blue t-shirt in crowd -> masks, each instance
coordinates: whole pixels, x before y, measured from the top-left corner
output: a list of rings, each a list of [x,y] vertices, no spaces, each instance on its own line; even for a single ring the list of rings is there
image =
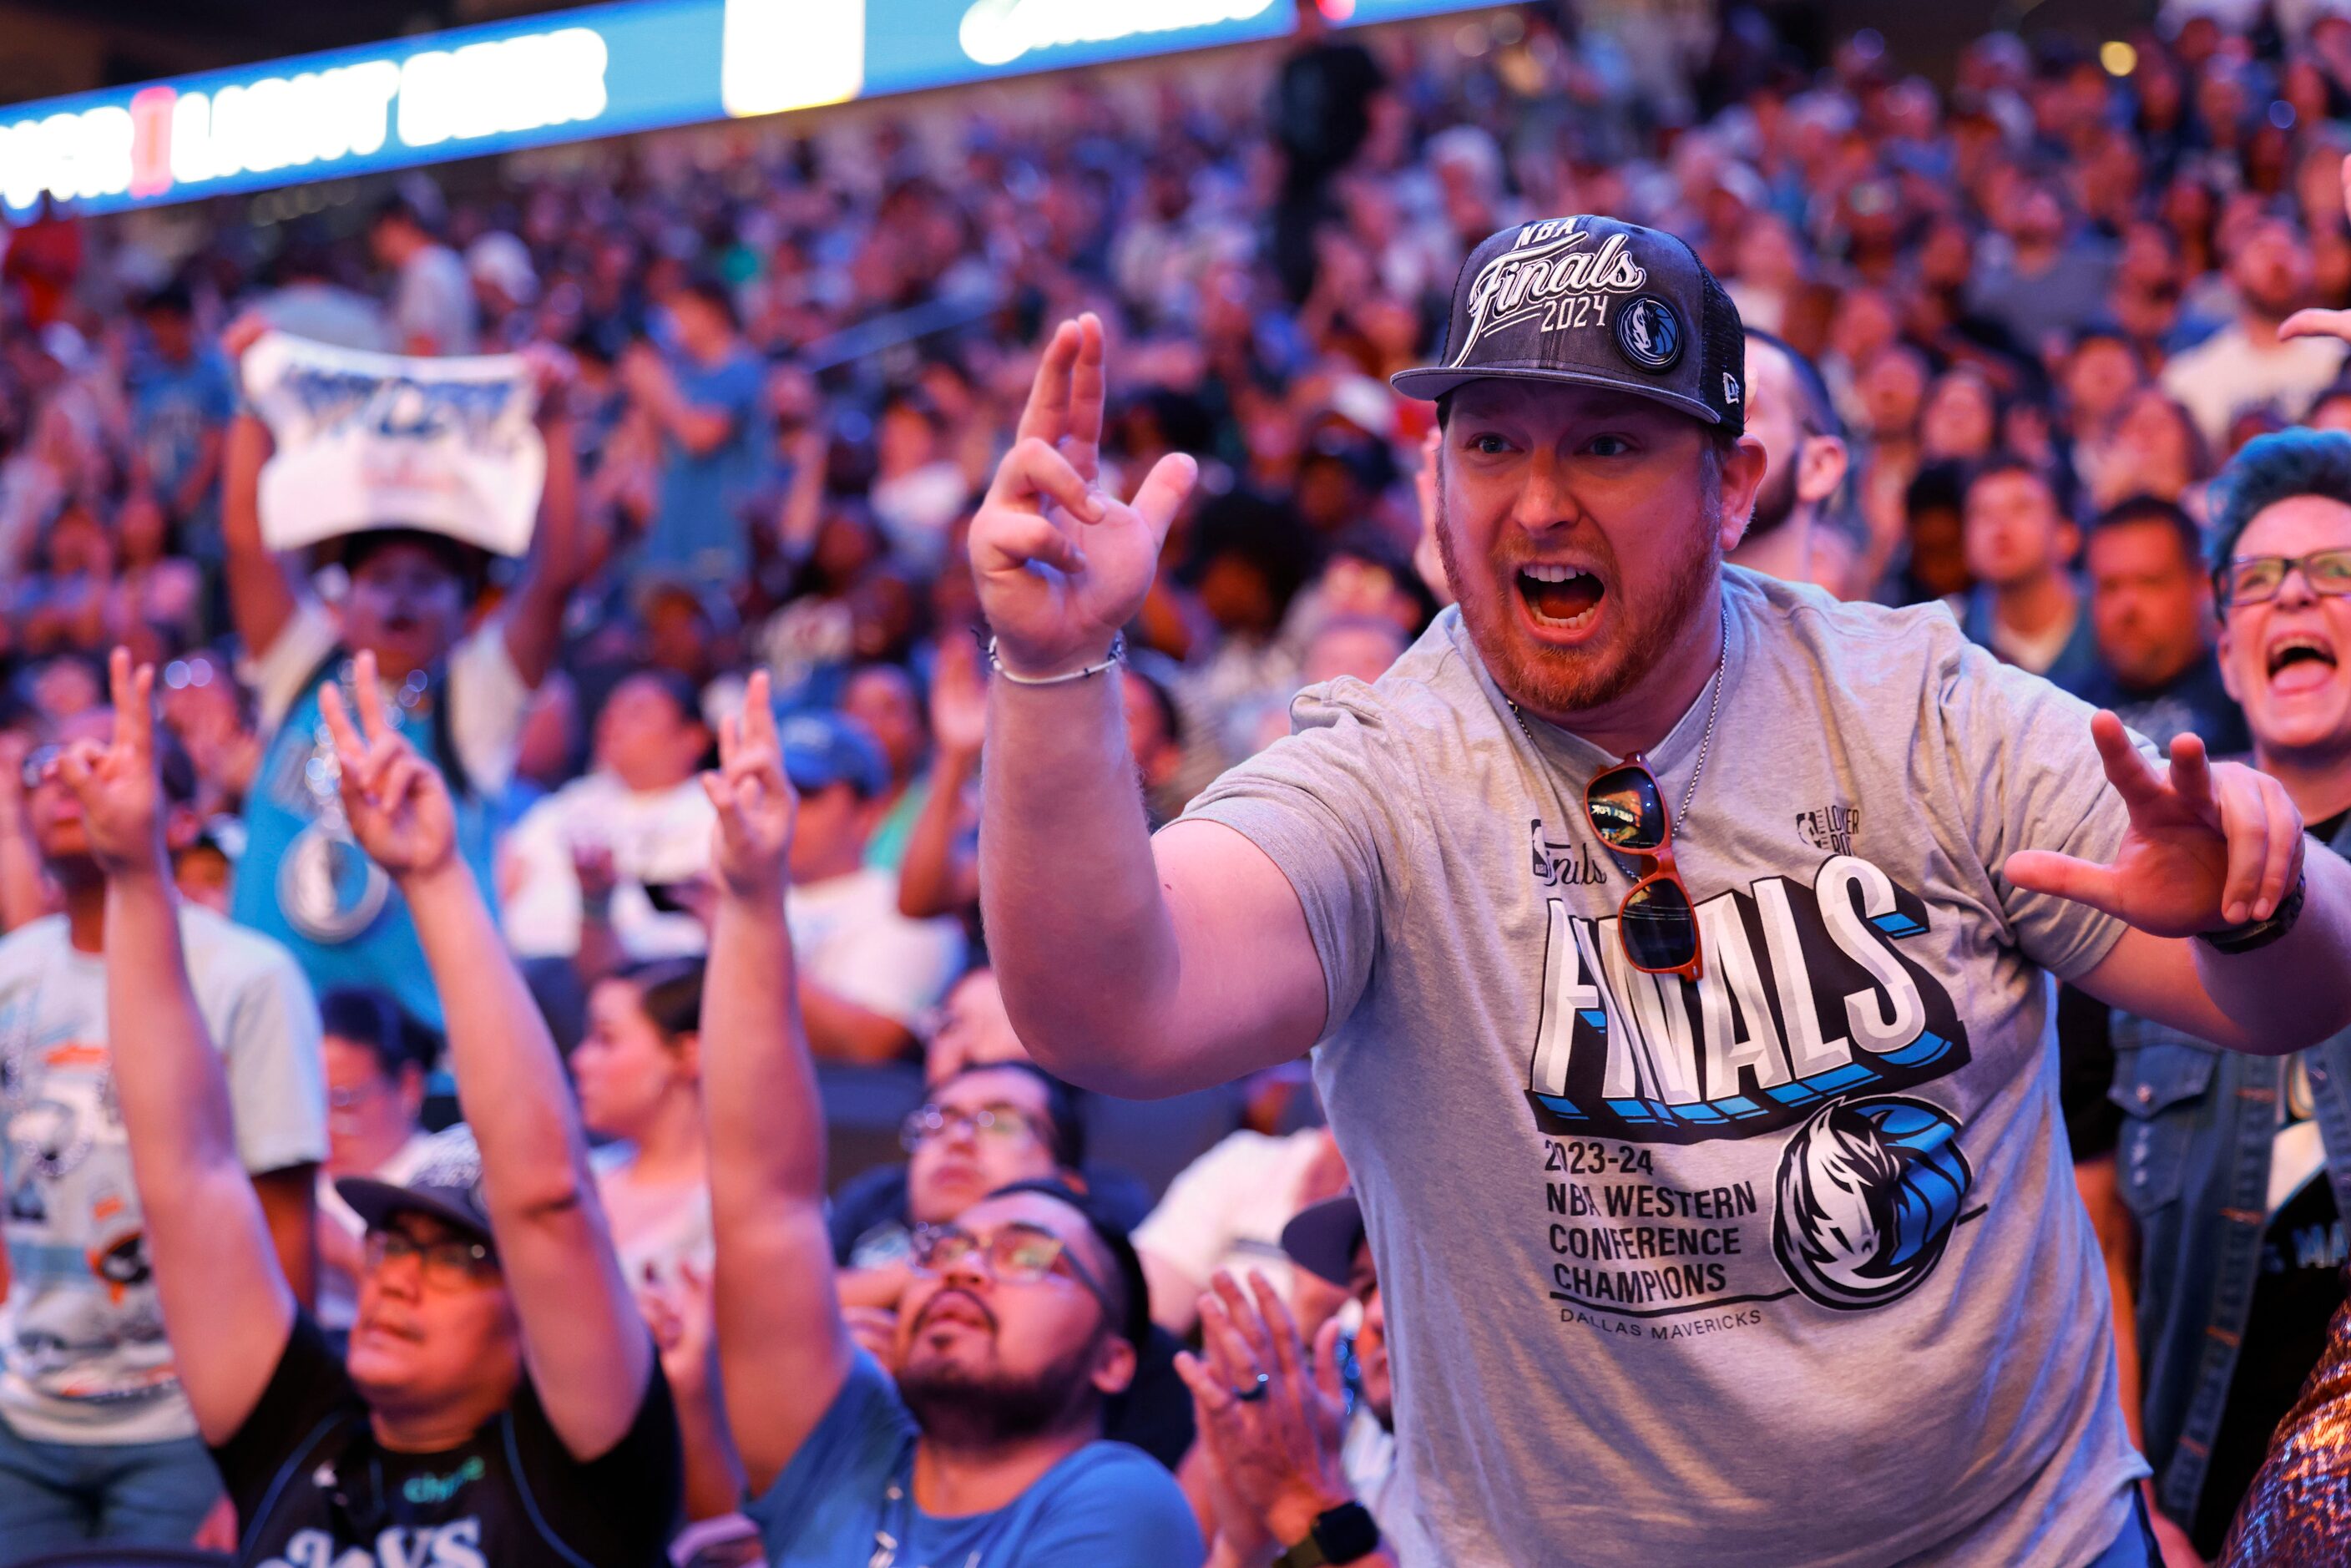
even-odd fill
[[[893,1568],[1198,1568],[1207,1553],[1192,1511],[1169,1471],[1136,1448],[1105,1440],[1089,1443],[1057,1464],[1010,1504],[987,1514],[935,1518],[914,1508],[910,1491],[916,1427],[891,1380],[869,1354],[857,1351],[840,1394],[789,1465],[746,1511],[758,1525],[772,1568],[862,1568],[875,1560],[884,1534],[896,1542]]]
[[[2228,693],[2215,656],[2209,652],[2167,685],[2147,692],[2127,688],[2102,665],[2076,694],[2091,704],[2114,710],[2128,727],[2163,748],[2179,733],[2193,733],[2203,740],[2210,755],[2221,758],[2238,757],[2252,750],[2252,742],[2241,707]]]
[[[170,507],[200,459],[205,433],[225,427],[235,409],[234,394],[227,368],[217,353],[204,350],[180,364],[154,356],[148,357],[134,379],[131,412],[135,438],[156,497]],[[198,537],[188,541],[200,556],[218,552],[208,550],[217,486],[209,488],[195,517],[189,518]]]
[[[731,423],[726,441],[700,456],[665,434],[659,505],[643,547],[646,566],[679,571],[701,580],[731,584],[744,576],[749,561],[747,529],[740,510],[758,487],[766,421],[763,416],[764,377],[758,360],[739,347],[716,365],[706,367],[683,356],[674,363],[676,384],[683,401],[698,410],[722,412]]]

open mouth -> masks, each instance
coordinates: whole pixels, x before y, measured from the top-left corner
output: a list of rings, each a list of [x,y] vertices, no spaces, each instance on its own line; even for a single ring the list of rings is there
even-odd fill
[[[372,1336],[406,1343],[418,1343],[423,1336],[412,1327],[389,1322],[381,1318],[369,1318],[357,1324],[354,1333],[355,1336]]]
[[[925,1309],[917,1324],[917,1333],[932,1332],[949,1325],[959,1324],[991,1333],[995,1326],[992,1317],[977,1301],[962,1291],[948,1291],[937,1297]]]
[[[2337,670],[2338,659],[2331,641],[2317,632],[2297,632],[2278,639],[2268,651],[2267,672],[2273,691],[2286,695],[2320,688],[2330,682]]]
[[[1596,575],[1563,563],[1534,563],[1520,567],[1515,574],[1518,589],[1538,624],[1573,632],[1589,626],[1598,612],[1606,590]]]

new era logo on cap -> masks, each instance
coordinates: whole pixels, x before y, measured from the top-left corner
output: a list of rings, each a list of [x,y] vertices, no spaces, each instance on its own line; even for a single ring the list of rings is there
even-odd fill
[[[1743,428],[1743,337],[1734,305],[1687,245],[1672,235],[1604,217],[1574,214],[1516,226],[1489,236],[1466,261],[1455,287],[1445,354],[1440,364],[1399,372],[1392,383],[1408,396],[1434,399],[1471,380],[1492,378],[1551,381],[1614,388],[1673,405],[1710,423]]]

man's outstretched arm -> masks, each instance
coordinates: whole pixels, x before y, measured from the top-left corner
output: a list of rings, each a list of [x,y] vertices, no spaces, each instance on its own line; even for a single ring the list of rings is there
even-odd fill
[[[1117,675],[1107,673],[1050,685],[1020,685],[1099,664],[1149,592],[1162,544],[1197,470],[1188,456],[1163,457],[1128,505],[1098,488],[1104,383],[1102,327],[1090,316],[1059,328],[1047,349],[1018,433],[970,531],[974,571],[1002,670],[991,682],[981,830],[981,886],[991,951],[1017,1032],[1040,1063],[1091,1089],[1143,1097],[1181,1092],[1297,1056],[1323,1031],[1327,1009],[1323,973],[1296,894],[1273,861],[1240,833],[1213,822],[1186,822],[1151,837],[1126,737]]]

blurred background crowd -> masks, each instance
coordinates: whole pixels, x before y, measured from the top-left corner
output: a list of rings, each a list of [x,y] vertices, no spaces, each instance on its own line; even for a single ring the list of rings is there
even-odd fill
[[[320,655],[240,583],[238,320],[350,347],[440,356],[552,346],[577,467],[576,517],[528,564],[449,557],[464,601],[446,629],[425,589],[387,588],[381,634],[447,666],[466,775],[504,931],[569,1063],[629,1277],[658,1286],[706,1265],[709,1226],[695,1049],[713,812],[695,779],[754,669],[768,673],[802,809],[791,859],[793,936],[829,1122],[837,1261],[877,1283],[852,1307],[886,1315],[910,1232],[1013,1178],[1074,1174],[1134,1230],[1157,1323],[1182,1337],[1217,1269],[1245,1260],[1289,1285],[1283,1225],[1346,1182],[1301,1070],[1151,1106],[1079,1097],[1034,1072],[961,1076],[1023,1055],[987,973],[973,844],[986,680],[963,538],[1054,322],[1091,309],[1109,334],[1108,486],[1130,486],[1166,451],[1196,454],[1204,470],[1129,645],[1128,736],[1155,821],[1279,735],[1303,685],[1382,673],[1447,600],[1421,487],[1434,412],[1389,390],[1388,373],[1427,360],[1462,256],[1494,229],[1552,214],[1605,213],[1683,235],[1788,367],[1755,558],[1848,599],[1949,603],[1973,637],[2164,739],[2192,728],[2225,753],[2248,743],[2213,660],[2205,486],[2252,436],[2300,424],[2351,431],[2351,387],[2335,339],[2278,340],[2294,310],[2351,304],[2351,7],[2318,0],[2175,4],[2119,38],[1989,32],[1931,80],[1865,29],[1819,46],[1742,5],[1612,26],[1553,0],[1425,24],[1335,32],[1309,4],[1289,44],[834,117],[645,138],[378,183],[256,214],[224,202],[160,223],[41,213],[0,233],[0,925],[32,928],[71,899],[41,868],[39,753],[103,700],[108,648],[155,663],[197,830],[175,846],[182,893],[225,914],[276,901],[289,838],[265,822],[275,740]],[[324,1132],[323,1172],[397,1174],[453,1116],[430,980],[397,949],[320,958],[293,942],[324,1026],[319,1107],[256,1088],[237,1112]],[[16,1265],[0,1420],[45,1441],[44,1404],[124,1352],[28,1334],[48,1291]],[[2112,1159],[2105,1020],[2069,1001],[2066,1067],[2077,1158]],[[314,1243],[321,1322],[347,1326],[360,1226],[325,1195]],[[14,1199],[59,1140],[11,1102],[11,1259],[49,1221]],[[304,561],[293,592],[335,605],[394,555]],[[1771,555],[1773,525],[1808,529],[1805,549]],[[0,1482],[0,1562],[15,1542]]]

